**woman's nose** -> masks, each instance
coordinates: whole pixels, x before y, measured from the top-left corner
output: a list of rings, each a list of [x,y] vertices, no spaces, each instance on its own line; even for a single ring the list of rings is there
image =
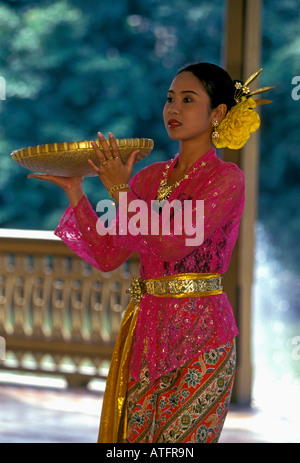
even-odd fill
[[[177,103],[174,102],[170,107],[169,109],[169,113],[172,114],[179,114],[180,110],[180,109]]]

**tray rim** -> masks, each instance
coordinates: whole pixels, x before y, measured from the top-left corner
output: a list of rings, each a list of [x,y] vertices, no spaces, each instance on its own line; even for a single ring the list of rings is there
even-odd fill
[[[35,145],[11,151],[11,155],[20,154],[44,154],[56,152],[71,151],[77,151],[90,149],[93,150],[92,141],[96,143],[102,151],[102,147],[99,140],[85,140],[83,141],[64,142],[50,143],[52,144]],[[124,147],[128,148],[137,146],[141,148],[153,149],[154,143],[153,139],[147,138],[116,138],[115,140],[119,148],[120,147]],[[109,139],[106,140],[106,141],[111,149],[111,143]]]

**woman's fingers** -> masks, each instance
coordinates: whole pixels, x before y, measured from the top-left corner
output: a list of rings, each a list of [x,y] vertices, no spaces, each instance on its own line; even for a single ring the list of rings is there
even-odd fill
[[[116,161],[120,158],[119,151],[116,141],[114,137],[110,132],[109,137],[109,145],[101,132],[97,133],[102,149],[98,146],[96,142],[92,141],[92,145],[95,151],[100,162],[98,166],[90,159],[88,161],[93,170],[98,174],[103,173],[102,167],[106,166],[111,160]]]
[[[59,178],[61,177],[52,176],[44,174],[30,174],[29,173],[28,178],[35,178],[40,179],[54,183],[59,183]]]
[[[111,139],[113,145],[112,148],[112,152],[105,138],[102,133],[98,132],[98,135],[99,141],[102,147],[102,151],[100,148],[93,140],[92,144],[94,149],[99,159],[101,165],[110,160],[118,156],[118,148],[115,141],[114,137],[110,133],[110,141]]]
[[[101,174],[101,166],[98,167],[91,159],[88,159],[88,162],[92,169],[99,175],[100,172]]]
[[[120,156],[119,148],[117,144],[116,140],[113,134],[109,132],[109,145],[101,132],[98,132],[98,137],[102,147],[102,151],[97,144],[93,140],[92,144],[97,155],[100,161],[100,166],[105,166],[108,162],[112,160],[116,160],[120,159],[119,163],[122,162]],[[133,155],[133,161],[132,165],[134,164],[135,156],[140,150],[136,150],[132,152],[128,160],[129,160]],[[96,171],[97,167],[94,162],[90,160],[89,162],[91,166]]]
[[[118,145],[117,144],[114,136],[112,135],[114,134],[109,133],[109,138],[112,151],[111,153],[114,159],[118,159],[120,157]]]
[[[133,168],[135,162],[136,156],[140,151],[141,150],[136,150],[132,152],[129,157],[126,164],[127,169],[131,172]]]
[[[96,142],[91,142],[99,160],[99,164],[91,159],[88,160],[90,166],[97,174],[105,187],[109,190],[112,186],[117,184],[128,183],[131,175],[136,155],[141,150],[136,150],[131,153],[125,165],[120,156],[119,148],[116,140],[112,133],[109,134],[109,140],[108,142],[99,131],[98,135],[100,146],[100,148]]]
[[[91,142],[95,152],[100,162],[100,165],[106,161],[106,158],[105,153],[102,152],[100,148],[95,141],[93,141]],[[98,137],[102,147],[104,150],[103,146],[103,143],[106,143],[105,140],[102,134],[98,133]],[[103,140],[104,139],[104,142]]]
[[[66,191],[74,190],[80,188],[83,182],[83,177],[63,177],[44,174],[30,174],[29,173],[28,178],[34,178],[39,179],[50,182],[60,187]]]

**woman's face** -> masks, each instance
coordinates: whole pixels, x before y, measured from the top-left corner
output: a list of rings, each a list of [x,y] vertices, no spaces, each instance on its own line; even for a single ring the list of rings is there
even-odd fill
[[[211,138],[213,113],[210,107],[210,99],[203,86],[196,76],[190,72],[182,72],[175,77],[171,85],[167,95],[167,101],[164,107],[163,114],[165,127],[171,139],[183,141],[206,137]]]

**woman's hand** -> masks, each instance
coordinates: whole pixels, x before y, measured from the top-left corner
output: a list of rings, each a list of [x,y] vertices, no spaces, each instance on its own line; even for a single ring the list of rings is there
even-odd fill
[[[115,138],[111,133],[109,136],[111,150],[107,143],[104,136],[99,131],[98,138],[103,149],[103,153],[95,142],[91,142],[99,160],[99,167],[91,160],[88,161],[90,165],[97,174],[107,190],[116,185],[127,184],[131,176],[135,160],[135,157],[139,150],[133,151],[130,156],[125,165],[121,160],[119,150]]]
[[[104,152],[101,151],[95,142],[92,142],[93,147],[99,159],[99,167],[95,165],[92,159],[88,161],[93,170],[97,173],[104,186],[108,191],[113,185],[127,184],[130,178],[135,160],[135,157],[139,150],[132,152],[126,164],[124,165],[121,159],[118,147],[115,139],[113,135],[109,133],[109,137],[112,149],[112,152],[104,137],[101,133],[98,133],[98,137]],[[27,178],[36,178],[48,181],[62,188],[66,193],[73,208],[76,206],[84,194],[82,186],[83,181],[83,177],[62,177],[50,175],[30,174]],[[117,200],[119,192],[117,190],[114,195]]]
[[[83,181],[83,177],[62,177],[50,175],[38,174],[29,174],[27,178],[35,178],[44,180],[52,183],[62,188],[66,193],[70,201],[72,207],[74,208],[78,203],[84,194],[82,186]]]

